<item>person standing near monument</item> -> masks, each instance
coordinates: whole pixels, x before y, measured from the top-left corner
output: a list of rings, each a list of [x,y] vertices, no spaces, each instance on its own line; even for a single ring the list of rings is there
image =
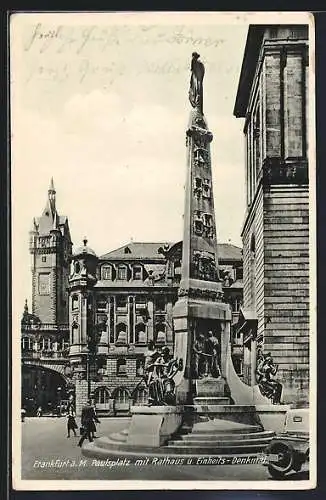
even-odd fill
[[[75,438],[77,436],[76,431],[77,427],[78,428],[75,417],[76,417],[75,408],[72,398],[69,401],[67,409],[67,438],[70,438],[70,431],[72,430],[74,434]]]
[[[88,438],[89,442],[93,442],[93,434],[96,430],[95,422],[100,423],[91,404],[90,399],[84,407],[83,406],[81,418],[81,424],[83,429],[83,433],[77,445],[81,447],[85,439]]]

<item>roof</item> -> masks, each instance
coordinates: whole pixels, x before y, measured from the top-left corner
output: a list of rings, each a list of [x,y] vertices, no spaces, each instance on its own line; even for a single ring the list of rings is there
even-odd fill
[[[82,255],[84,254],[91,255],[95,257],[96,257],[96,254],[93,249],[88,246],[87,247],[87,242],[88,242],[86,238],[84,238],[83,242],[83,246],[79,246],[76,250],[73,251],[73,255],[76,256]]]
[[[237,117],[245,117],[252,84],[257,64],[265,26],[263,25],[250,25],[247,36],[243,60],[240,75],[235,104],[233,114]]]
[[[159,260],[161,261],[165,259],[164,254],[158,252],[159,248],[164,248],[165,244],[173,247],[174,243],[161,242],[132,242],[105,254],[100,257],[101,260],[143,260]],[[218,258],[222,261],[235,260],[242,261],[242,249],[230,243],[222,243],[218,245]]]
[[[99,258],[102,260],[110,259],[129,260],[139,259],[140,260],[149,259],[154,260],[152,259],[164,260],[165,258],[163,254],[158,252],[159,248],[162,248],[166,245],[171,246],[171,243],[165,242],[131,242],[127,244],[103,255]]]
[[[218,259],[221,260],[242,260],[242,250],[241,248],[229,243],[221,243],[217,245],[218,247]]]

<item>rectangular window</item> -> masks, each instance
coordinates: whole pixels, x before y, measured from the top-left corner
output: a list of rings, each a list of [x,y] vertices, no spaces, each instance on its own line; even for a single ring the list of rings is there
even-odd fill
[[[127,376],[127,367],[126,360],[124,359],[118,359],[117,362],[117,376]]]
[[[38,286],[39,294],[42,295],[49,295],[50,293],[50,274],[48,273],[40,273],[39,275]]]
[[[46,261],[46,256],[42,256],[42,262],[45,263]]]
[[[124,266],[122,266],[118,268],[118,279],[121,280],[126,280],[127,278],[127,268]]]
[[[123,296],[117,296],[116,299],[116,305],[117,309],[121,309],[125,310],[127,307],[127,296]]]
[[[103,266],[101,270],[101,279],[104,280],[112,280],[112,267],[110,266]]]
[[[158,312],[165,312],[166,307],[166,303],[164,298],[156,298],[155,301],[155,311]]]
[[[107,306],[107,301],[106,297],[99,297],[97,301],[97,310],[106,310]]]

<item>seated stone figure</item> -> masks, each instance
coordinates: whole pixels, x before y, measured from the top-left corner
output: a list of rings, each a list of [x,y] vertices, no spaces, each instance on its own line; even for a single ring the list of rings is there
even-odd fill
[[[282,384],[273,378],[276,374],[278,370],[278,366],[274,364],[273,359],[270,352],[265,355],[261,354],[257,364],[257,380],[261,393],[265,396],[272,400],[273,404],[279,404],[281,400],[282,390]]]
[[[164,405],[175,404],[175,384],[173,379],[177,372],[183,369],[183,364],[182,360],[174,359],[171,357],[169,347],[164,347],[160,356],[156,357],[155,361],[146,368],[153,373],[148,383],[149,397],[149,405]]]

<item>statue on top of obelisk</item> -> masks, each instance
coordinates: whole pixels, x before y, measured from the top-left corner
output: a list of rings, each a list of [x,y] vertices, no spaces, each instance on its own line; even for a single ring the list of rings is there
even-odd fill
[[[200,55],[196,52],[192,52],[191,69],[191,74],[189,94],[189,99],[192,107],[197,108],[203,115],[203,80],[205,72],[204,64],[200,60]]]

